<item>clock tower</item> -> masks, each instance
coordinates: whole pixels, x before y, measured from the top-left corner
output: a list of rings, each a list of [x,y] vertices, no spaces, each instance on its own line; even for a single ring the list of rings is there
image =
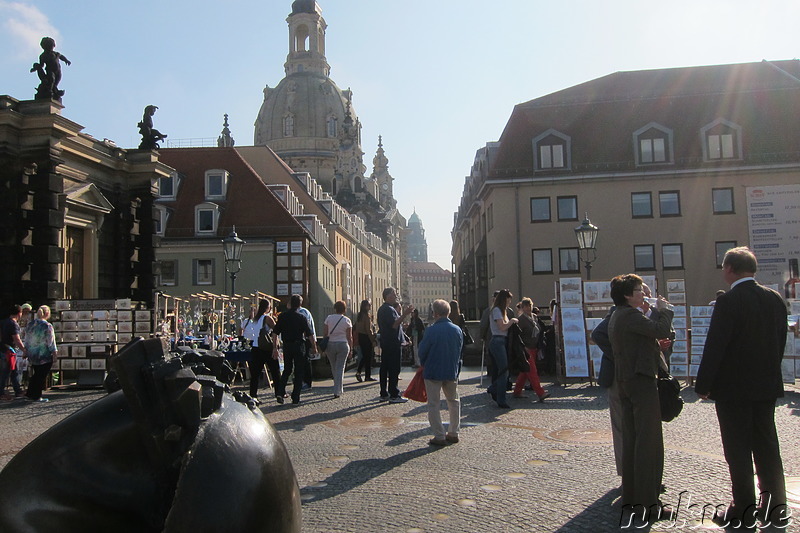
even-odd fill
[[[393,182],[394,178],[389,174],[388,167],[388,159],[385,154],[382,143],[382,137],[379,135],[379,142],[375,157],[373,159],[373,171],[370,178],[375,181],[378,187],[378,197],[381,204],[384,208],[388,210],[396,208],[396,201],[393,196]]]

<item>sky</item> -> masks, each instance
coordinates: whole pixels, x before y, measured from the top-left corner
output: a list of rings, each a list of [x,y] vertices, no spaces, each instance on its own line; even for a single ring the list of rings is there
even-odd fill
[[[429,259],[450,270],[451,231],[463,188],[477,149],[499,139],[515,105],[615,72],[798,58],[797,22],[800,18],[800,2],[793,0],[675,0],[668,2],[562,0],[439,1],[427,0],[318,0],[327,27],[326,54],[333,80],[341,89],[353,89],[353,105],[362,123],[362,145],[368,176],[381,135],[400,211],[407,219],[416,210],[426,230]],[[165,1],[79,0],[0,1],[0,92],[21,100],[32,99],[39,79],[28,70],[41,52],[40,38],[50,35],[73,65],[63,67],[64,117],[84,126],[84,133],[134,149],[141,140],[136,126],[146,105],[158,105],[153,124],[171,140],[217,139],[226,112],[237,146],[253,145],[254,125],[266,86],[275,87],[285,75],[283,66],[288,52],[288,17],[292,0],[171,0]]]

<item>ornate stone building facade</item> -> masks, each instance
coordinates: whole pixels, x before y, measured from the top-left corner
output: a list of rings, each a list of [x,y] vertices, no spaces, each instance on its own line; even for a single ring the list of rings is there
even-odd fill
[[[8,305],[25,301],[40,305],[59,299],[127,298],[151,304],[154,294],[155,239],[153,204],[159,178],[169,176],[171,169],[158,161],[157,153],[149,150],[124,150],[109,141],[101,141],[81,132],[84,127],[62,116],[63,105],[48,99],[19,101],[9,96],[0,96],[0,200],[0,252],[5,262],[0,275],[0,300]]]

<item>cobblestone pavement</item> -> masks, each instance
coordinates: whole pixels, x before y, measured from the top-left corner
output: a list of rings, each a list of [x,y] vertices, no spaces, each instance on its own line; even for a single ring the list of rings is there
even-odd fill
[[[600,532],[620,530],[620,509],[615,504],[620,479],[615,475],[605,392],[586,383],[559,387],[544,383],[553,396],[541,404],[531,391],[528,399],[510,399],[513,410],[497,409],[479,384],[479,371],[465,369],[459,389],[462,399],[461,442],[440,449],[427,445],[431,436],[424,403],[389,404],[378,401],[378,383],[356,383],[352,372],[347,372],[344,396],[334,400],[331,380],[317,382],[310,391],[304,391],[300,405],[278,405],[267,388],[261,390],[263,412],[277,429],[289,451],[301,489],[304,532],[470,532],[488,530],[499,532]],[[715,529],[708,519],[701,521],[702,505],[728,504],[729,482],[712,402],[700,401],[689,388],[682,393],[687,405],[678,419],[664,425],[666,454],[664,502],[679,508],[677,522],[657,522],[651,531],[706,531]],[[0,468],[29,441],[59,420],[102,395],[102,391],[51,391],[49,404],[6,403],[0,406]],[[800,513],[800,388],[791,385],[775,410],[793,513]],[[400,388],[411,379],[412,369],[404,369]],[[800,531],[800,520],[787,531]]]

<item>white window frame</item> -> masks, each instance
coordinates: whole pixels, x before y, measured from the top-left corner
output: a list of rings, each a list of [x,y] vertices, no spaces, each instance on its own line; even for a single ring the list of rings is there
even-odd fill
[[[571,137],[553,129],[548,130],[532,139],[534,162],[534,172],[539,172],[571,170]],[[557,161],[554,161],[553,155],[560,155],[560,165],[556,165]],[[560,154],[552,148],[556,145],[562,148]],[[548,139],[552,136],[561,141],[557,143]]]
[[[153,209],[154,209],[154,221],[156,225],[154,229],[155,233],[160,236],[164,236],[165,229],[167,222],[169,218],[170,212],[165,206],[156,205]]]
[[[158,199],[163,200],[175,200],[177,196],[178,187],[180,183],[180,176],[177,172],[173,172],[167,177],[162,177],[158,178],[158,187],[159,195]],[[170,180],[172,183],[172,194],[164,194],[162,187],[164,180]]]
[[[635,162],[636,166],[642,166],[672,164],[674,162],[673,131],[669,128],[655,122],[651,122],[641,128],[633,132],[633,145]],[[654,140],[662,140],[663,158],[656,159],[655,143]],[[651,156],[648,161],[643,148],[646,143],[651,149]],[[658,133],[654,135],[653,130]]]
[[[735,205],[733,187],[721,187],[719,188],[712,188],[712,211],[714,215],[729,214],[735,214]],[[723,192],[728,194],[730,202],[730,209],[728,210],[717,209],[716,195]]]
[[[219,205],[212,203],[204,203],[195,206],[195,232],[197,236],[208,235],[215,235],[218,227],[219,213]],[[200,230],[200,212],[211,211],[212,213],[212,229],[208,230]]]
[[[226,198],[229,179],[229,174],[227,170],[221,169],[212,169],[205,171],[204,182],[205,200],[223,200]],[[219,177],[221,182],[221,194],[211,194],[210,188],[211,180],[218,177]]]
[[[734,160],[739,160],[743,158],[742,143],[742,129],[739,125],[724,119],[719,118],[701,129],[702,152],[704,161],[711,162]]]

